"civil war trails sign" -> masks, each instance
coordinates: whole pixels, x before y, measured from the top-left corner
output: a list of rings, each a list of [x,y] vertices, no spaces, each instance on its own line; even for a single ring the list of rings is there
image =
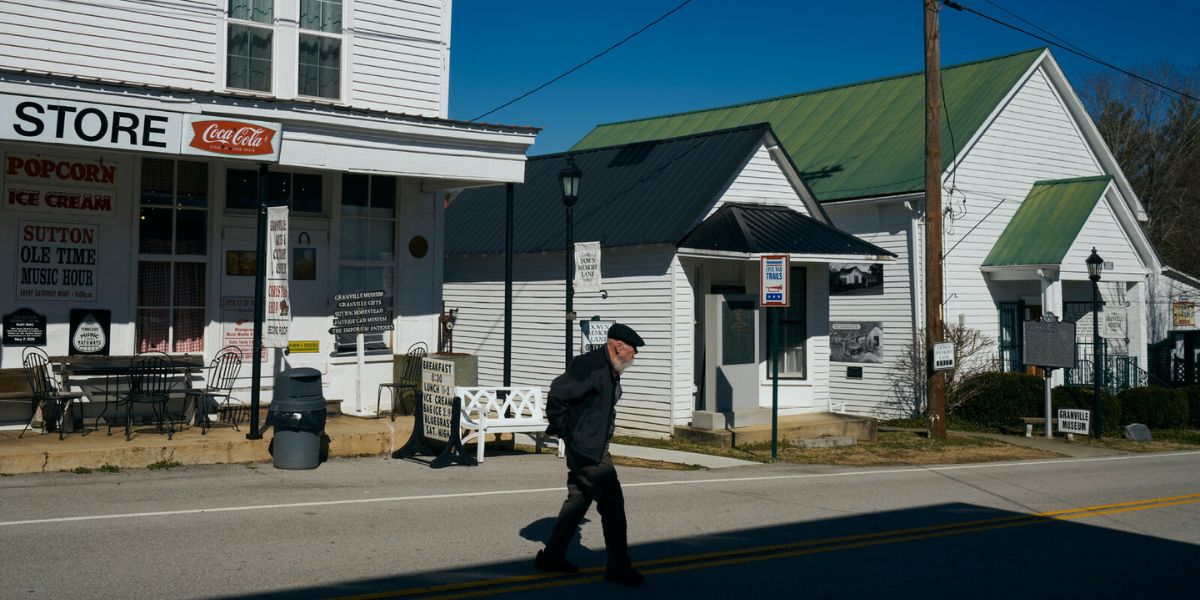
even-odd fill
[[[415,425],[411,436],[404,446],[393,453],[392,458],[410,458],[420,455],[436,457],[429,463],[432,468],[439,468],[454,464],[477,466],[477,461],[463,448],[459,429],[461,414],[461,399],[455,396],[455,380],[454,365],[452,361],[424,358],[422,362],[422,383],[421,392],[415,406]],[[435,442],[439,450],[434,449]]]
[[[343,293],[335,295],[335,308],[333,326],[330,332],[336,335],[365,333],[377,333],[394,330],[394,326],[391,314],[390,298],[385,297],[384,290],[374,290]]]

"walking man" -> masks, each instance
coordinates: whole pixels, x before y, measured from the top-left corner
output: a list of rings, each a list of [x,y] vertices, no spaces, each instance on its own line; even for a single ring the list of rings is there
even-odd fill
[[[601,519],[607,554],[606,580],[630,586],[640,585],[645,577],[633,568],[628,552],[627,527],[622,490],[608,448],[615,429],[615,406],[621,396],[620,375],[632,364],[638,348],[645,346],[642,338],[630,327],[617,323],[609,328],[605,346],[571,359],[566,371],[552,382],[547,402],[548,434],[560,436],[566,443],[567,481],[568,494],[546,545],[536,556],[535,567],[544,571],[575,573],[580,568],[566,559],[567,547],[592,502],[596,502]]]

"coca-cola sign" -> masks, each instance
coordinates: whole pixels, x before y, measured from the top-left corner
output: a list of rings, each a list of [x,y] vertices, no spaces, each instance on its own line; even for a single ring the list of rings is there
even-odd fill
[[[281,128],[279,124],[237,120],[205,118],[200,116],[189,116],[190,131],[185,132],[185,142],[182,153],[261,160],[265,159],[273,160],[278,158],[278,144],[276,140]]]

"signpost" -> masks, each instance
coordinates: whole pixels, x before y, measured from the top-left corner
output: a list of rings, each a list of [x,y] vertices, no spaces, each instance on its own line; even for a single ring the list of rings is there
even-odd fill
[[[601,320],[594,318],[591,320],[583,320],[579,321],[581,332],[581,345],[580,350],[582,354],[603,346],[606,344],[607,335],[608,329],[616,322],[611,320]]]
[[[1079,434],[1086,436],[1089,432],[1090,418],[1090,411],[1082,409],[1059,409],[1058,414],[1058,423],[1059,431],[1064,433]]]
[[[759,294],[760,306],[767,309],[769,333],[770,372],[772,383],[772,422],[771,455],[774,461],[777,457],[778,423],[778,323],[777,311],[771,308],[785,308],[789,306],[790,296],[790,272],[788,255],[765,255],[760,257],[760,285]]]
[[[432,468],[440,468],[453,464],[476,466],[477,462],[462,446],[460,430],[461,408],[461,399],[455,396],[455,366],[453,361],[426,358],[422,360],[422,387],[414,408],[415,424],[412,435],[403,447],[393,453],[392,458],[409,458],[419,455],[436,457],[429,463]],[[430,440],[440,442],[441,450],[435,452]]]
[[[335,335],[352,334],[356,335],[356,352],[357,356],[356,379],[356,411],[361,413],[364,409],[362,399],[362,375],[365,359],[364,334],[390,331],[395,328],[390,311],[389,302],[384,290],[371,290],[342,293],[334,296],[335,306],[333,326],[329,332]]]
[[[1076,347],[1075,343],[1076,327],[1074,323],[1062,322],[1052,313],[1047,312],[1040,321],[1024,321],[1023,326],[1023,344],[1022,351],[1025,364],[1037,366],[1043,369],[1045,380],[1045,437],[1051,438],[1053,430],[1053,419],[1051,393],[1051,382],[1053,368],[1074,368],[1076,364]],[[1062,432],[1063,425],[1060,417],[1059,427]]]
[[[955,347],[953,342],[938,342],[933,345],[931,364],[933,371],[938,371],[953,370],[955,367]]]

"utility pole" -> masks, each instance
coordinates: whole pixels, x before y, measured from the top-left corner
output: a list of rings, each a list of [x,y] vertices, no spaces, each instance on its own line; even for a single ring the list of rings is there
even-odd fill
[[[944,339],[943,320],[942,221],[941,182],[940,103],[941,96],[939,22],[940,0],[924,0],[925,96],[925,220],[926,254],[925,259],[926,295],[926,357],[928,384],[928,404],[930,436],[935,439],[945,439],[947,434],[947,414],[944,372],[932,370],[932,347]]]

